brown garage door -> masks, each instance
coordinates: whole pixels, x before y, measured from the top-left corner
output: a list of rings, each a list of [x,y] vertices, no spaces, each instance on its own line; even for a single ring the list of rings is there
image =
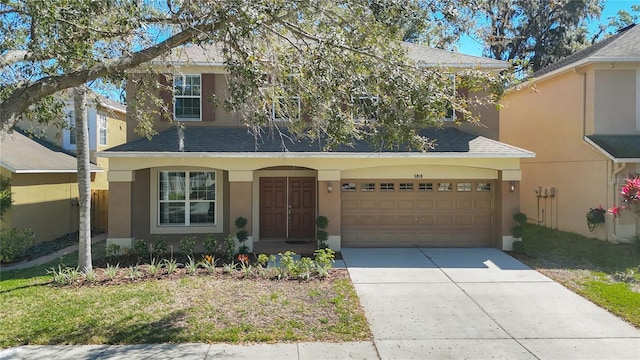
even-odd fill
[[[492,247],[495,211],[494,200],[494,180],[418,180],[414,181],[344,180],[341,185],[342,247],[411,247],[415,246],[434,247]]]

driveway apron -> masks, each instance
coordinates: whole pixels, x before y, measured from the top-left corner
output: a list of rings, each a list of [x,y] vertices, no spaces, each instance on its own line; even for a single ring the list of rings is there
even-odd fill
[[[342,254],[370,325],[380,359],[640,359],[640,331],[627,323],[497,249],[475,248],[471,249],[433,248],[344,248]]]

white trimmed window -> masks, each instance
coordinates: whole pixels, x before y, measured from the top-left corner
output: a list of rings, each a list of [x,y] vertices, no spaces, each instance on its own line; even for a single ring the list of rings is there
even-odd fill
[[[284,121],[297,120],[300,118],[301,110],[301,104],[299,96],[295,96],[287,97],[279,96],[274,99],[272,110],[272,119],[275,121]]]
[[[216,181],[215,172],[209,171],[160,171],[158,173],[159,187],[158,224],[162,226],[171,225],[184,226],[215,225],[216,221]]]
[[[107,144],[107,131],[108,125],[107,118],[106,116],[101,114],[97,114],[98,139],[98,144],[102,146],[106,146]]]
[[[301,115],[301,99],[297,90],[297,75],[289,75],[281,83],[277,84],[276,88],[281,88],[282,92],[278,94],[287,96],[275,96],[271,108],[272,121],[292,121],[299,120]]]
[[[456,114],[453,105],[452,105],[448,107],[446,117],[445,115],[444,121],[449,121],[449,122],[457,120],[456,119]],[[451,75],[452,87],[446,90],[452,91],[451,92],[454,99],[457,95],[456,88],[456,77],[455,75]]]
[[[364,95],[362,96],[352,96],[351,100],[352,102],[352,118],[355,123],[367,123],[376,121],[377,119],[378,96],[370,95]]]
[[[174,113],[175,119],[182,121],[201,121],[201,75],[186,75],[180,74],[178,75],[174,75],[173,81],[174,91]]]
[[[76,144],[76,132],[75,119],[75,115],[74,110],[70,110],[67,114],[66,118],[69,130],[69,144],[74,145]]]

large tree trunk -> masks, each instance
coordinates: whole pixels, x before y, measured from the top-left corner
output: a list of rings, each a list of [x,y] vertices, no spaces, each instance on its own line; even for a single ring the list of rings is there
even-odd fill
[[[81,269],[92,269],[91,242],[91,183],[89,153],[89,139],[88,124],[86,102],[86,87],[80,86],[73,89],[74,110],[75,116],[76,138],[77,174],[79,197],[79,262],[78,264]]]

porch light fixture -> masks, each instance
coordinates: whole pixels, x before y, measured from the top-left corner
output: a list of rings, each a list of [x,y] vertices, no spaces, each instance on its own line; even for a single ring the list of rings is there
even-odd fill
[[[510,185],[509,190],[512,194],[515,190],[516,186],[514,181],[510,181]]]
[[[333,189],[332,183],[327,183],[327,191],[328,193],[332,193]]]

